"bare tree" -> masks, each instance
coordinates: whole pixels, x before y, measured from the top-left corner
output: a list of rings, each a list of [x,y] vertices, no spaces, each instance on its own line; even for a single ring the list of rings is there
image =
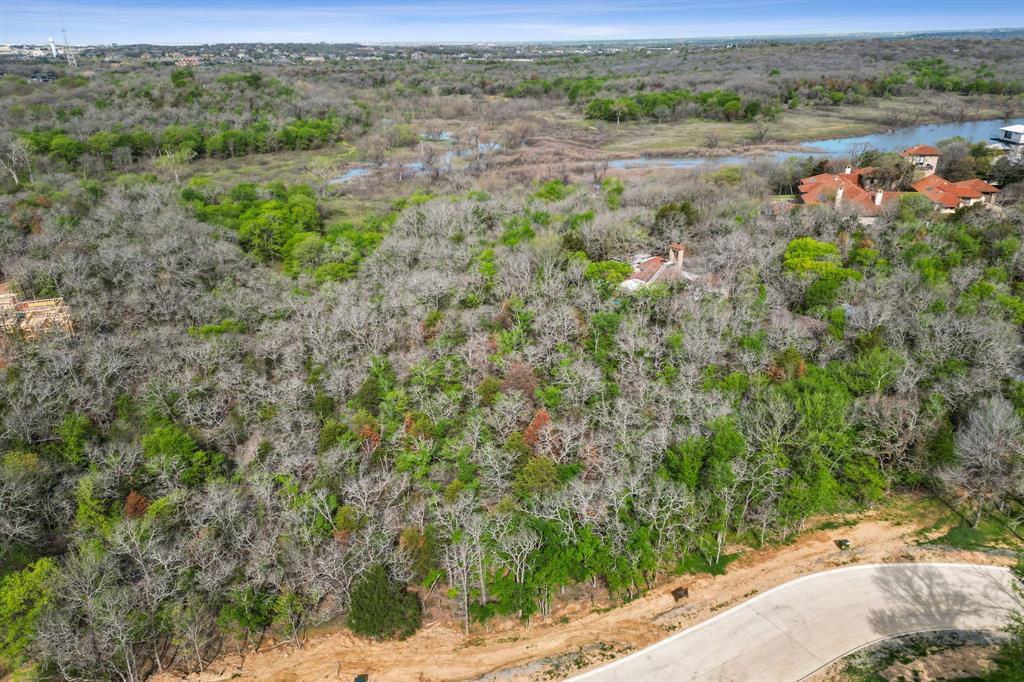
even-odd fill
[[[956,433],[957,463],[943,467],[939,473],[943,481],[975,508],[972,526],[977,527],[986,504],[1001,504],[1008,496],[1024,494],[1024,429],[1010,402],[998,395],[983,399],[969,414],[966,423]]]

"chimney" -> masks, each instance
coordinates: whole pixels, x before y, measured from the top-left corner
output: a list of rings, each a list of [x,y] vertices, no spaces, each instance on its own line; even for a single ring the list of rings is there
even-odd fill
[[[848,165],[847,165],[844,170],[844,174],[851,174],[853,170],[852,166]]]
[[[669,256],[668,261],[670,265],[674,265],[677,271],[682,271],[682,266],[685,248],[682,244],[676,243],[669,244],[668,252]]]
[[[883,196],[883,192],[880,190],[875,192],[874,202],[875,206],[879,206],[882,204]]]
[[[835,202],[835,206],[839,206],[842,200],[843,195],[844,191],[844,187],[841,183],[837,189],[836,193]]]

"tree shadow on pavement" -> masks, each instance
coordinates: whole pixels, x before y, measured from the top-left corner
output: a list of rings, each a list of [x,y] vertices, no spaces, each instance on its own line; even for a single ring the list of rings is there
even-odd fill
[[[998,629],[1008,621],[1014,612],[1024,608],[1012,587],[1009,578],[1003,573],[980,567],[966,565],[956,570],[962,576],[966,570],[966,579],[958,577],[952,581],[943,567],[922,565],[894,566],[877,571],[875,581],[887,597],[887,606],[869,612],[869,622],[877,634],[882,637],[927,630],[962,629]]]

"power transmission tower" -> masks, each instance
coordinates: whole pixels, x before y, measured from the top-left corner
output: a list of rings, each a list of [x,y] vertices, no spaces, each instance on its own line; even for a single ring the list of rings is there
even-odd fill
[[[68,65],[72,68],[77,68],[77,61],[71,48],[66,31],[62,25],[62,31],[64,39],[65,54]]]

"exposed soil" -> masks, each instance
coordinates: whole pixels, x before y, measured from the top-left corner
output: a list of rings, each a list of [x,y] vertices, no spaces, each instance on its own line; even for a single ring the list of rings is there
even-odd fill
[[[911,679],[922,682],[968,678],[976,679],[984,676],[994,665],[992,659],[998,649],[998,645],[975,645],[934,653],[907,663],[897,661],[878,673],[885,679],[892,682]]]
[[[981,679],[995,666],[994,659],[1006,635],[996,632],[955,631],[916,634],[884,641],[868,647],[834,663],[810,677],[806,682],[850,682],[856,680],[880,678],[889,682],[912,680],[919,682],[965,679]]]
[[[311,638],[301,650],[286,644],[267,647],[245,656],[229,656],[214,663],[204,674],[188,676],[189,680],[350,680],[357,674],[368,673],[372,682],[418,680],[456,680],[475,679],[530,680],[559,678],[654,642],[766,590],[800,576],[848,564],[921,561],[970,562],[1009,565],[1011,558],[919,545],[930,520],[878,511],[863,514],[854,525],[805,533],[792,543],[749,552],[729,566],[727,574],[715,577],[706,575],[674,577],[660,581],[656,588],[632,602],[611,609],[598,600],[593,606],[585,599],[557,605],[550,618],[525,626],[515,621],[496,622],[465,636],[459,622],[447,617],[433,621],[407,641],[379,643],[362,640],[343,630]],[[687,601],[676,603],[669,592],[680,585],[690,588]],[[850,548],[841,552],[833,541],[842,537],[850,541]],[[163,675],[164,682],[180,677]]]

